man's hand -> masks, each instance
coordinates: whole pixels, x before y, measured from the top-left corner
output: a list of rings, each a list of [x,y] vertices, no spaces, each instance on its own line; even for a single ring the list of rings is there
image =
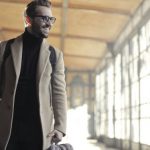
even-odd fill
[[[57,130],[54,130],[46,136],[50,137],[50,139],[51,141],[49,142],[54,143],[56,144],[62,140],[63,134],[63,133]]]

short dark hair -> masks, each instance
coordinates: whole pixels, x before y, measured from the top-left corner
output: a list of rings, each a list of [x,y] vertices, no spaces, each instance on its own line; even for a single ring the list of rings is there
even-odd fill
[[[31,2],[27,5],[26,10],[26,15],[32,18],[33,18],[36,12],[36,7],[39,6],[44,6],[50,8],[51,6],[51,2],[48,0],[35,0]]]

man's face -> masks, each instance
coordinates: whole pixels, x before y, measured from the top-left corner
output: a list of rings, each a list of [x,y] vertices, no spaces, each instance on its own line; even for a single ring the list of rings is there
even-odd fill
[[[34,17],[32,18],[31,23],[31,29],[34,34],[39,37],[46,38],[47,38],[50,31],[52,25],[50,20],[49,17],[52,17],[52,12],[50,8],[43,6],[37,6],[36,9],[36,13]]]

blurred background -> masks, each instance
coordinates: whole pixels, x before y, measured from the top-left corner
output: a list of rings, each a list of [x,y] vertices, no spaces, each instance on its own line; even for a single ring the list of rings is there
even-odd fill
[[[49,43],[63,51],[66,70],[66,76],[68,100],[68,122],[67,135],[63,141],[73,144],[75,150],[107,150],[111,149],[128,150],[150,150],[150,136],[149,132],[150,124],[150,0],[52,0],[52,8],[53,14],[57,19],[52,29],[48,39]],[[24,31],[23,15],[25,7],[31,0],[0,0],[0,39],[1,41],[16,37]]]

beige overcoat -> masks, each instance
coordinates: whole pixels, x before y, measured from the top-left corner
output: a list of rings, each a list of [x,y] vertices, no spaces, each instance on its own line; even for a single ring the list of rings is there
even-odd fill
[[[44,38],[40,49],[39,58],[37,66],[36,81],[36,85],[37,95],[39,103],[39,113],[41,122],[43,137],[43,150],[46,150],[50,145],[50,138],[47,136],[54,128],[64,133],[65,135],[66,129],[66,88],[64,70],[64,64],[62,52],[56,49],[56,54],[57,58],[55,67],[54,71],[53,84],[53,89],[51,83],[51,77],[52,69],[51,64],[49,59],[50,55],[49,45]],[[13,114],[14,106],[15,95],[21,68],[22,53],[23,45],[22,39],[22,35],[15,39],[11,46],[11,53],[6,60],[5,65],[4,73],[4,77],[2,78],[1,66],[3,59],[3,55],[7,41],[0,43],[0,81],[2,81],[0,85],[0,150],[5,150],[9,140],[11,131]],[[53,121],[53,115],[54,117],[54,124]],[[52,97],[53,94],[53,99]]]

